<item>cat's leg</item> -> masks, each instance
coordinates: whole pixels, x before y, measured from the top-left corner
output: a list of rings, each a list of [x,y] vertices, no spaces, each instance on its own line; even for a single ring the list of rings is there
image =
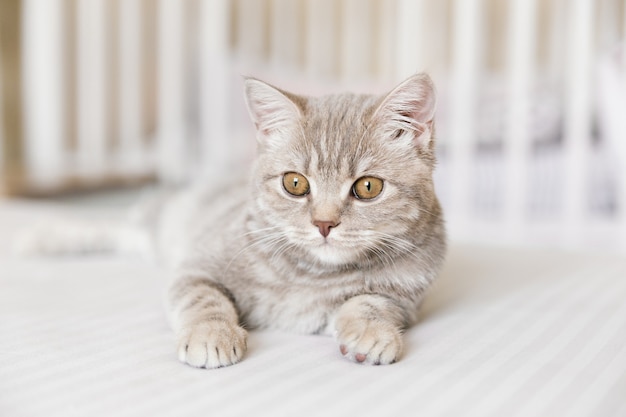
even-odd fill
[[[403,348],[402,331],[406,325],[407,320],[402,308],[389,298],[378,295],[359,295],[348,300],[340,307],[335,320],[335,334],[342,354],[348,358],[360,363],[379,364],[389,364],[398,360]]]
[[[177,336],[179,360],[194,367],[215,368],[226,366],[240,362],[247,348],[247,332],[239,324],[239,319],[234,300],[228,289],[208,278],[193,276],[182,276],[170,288],[168,300],[171,324]]]

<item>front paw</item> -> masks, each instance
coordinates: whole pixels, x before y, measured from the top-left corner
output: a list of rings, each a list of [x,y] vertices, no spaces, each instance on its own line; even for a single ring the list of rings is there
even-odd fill
[[[202,368],[217,368],[235,364],[241,360],[247,348],[247,332],[242,328],[222,320],[212,320],[197,323],[182,330],[179,336],[178,353],[179,360],[192,366]]]
[[[391,364],[398,360],[402,352],[403,344],[401,331],[391,324],[387,322],[353,318],[349,319],[339,320],[336,325],[336,338],[340,346],[340,350],[343,355],[349,359],[360,363],[377,364]]]

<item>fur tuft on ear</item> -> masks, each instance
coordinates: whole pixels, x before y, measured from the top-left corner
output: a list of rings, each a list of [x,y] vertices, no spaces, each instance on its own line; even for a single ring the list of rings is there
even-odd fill
[[[384,98],[374,113],[374,118],[376,122],[383,130],[382,134],[391,138],[396,138],[410,133],[415,145],[422,150],[430,149],[432,145],[433,123],[436,99],[434,87],[432,81],[426,73],[421,73],[412,76],[401,83]]]
[[[255,125],[260,138],[264,138],[274,133],[279,132],[287,126],[292,126],[295,122],[301,118],[301,112],[295,103],[280,90],[264,82],[254,78],[245,78],[245,96],[246,102],[251,119]]]

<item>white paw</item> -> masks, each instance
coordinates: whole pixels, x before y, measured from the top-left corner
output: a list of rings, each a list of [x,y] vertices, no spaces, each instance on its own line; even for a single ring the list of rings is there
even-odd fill
[[[343,355],[349,359],[361,363],[365,363],[377,365],[382,364],[391,364],[398,360],[402,352],[403,343],[401,331],[391,324],[383,321],[371,321],[364,319],[346,319],[337,321],[336,328],[336,338],[340,346],[340,350]]]
[[[217,368],[235,364],[241,360],[247,348],[247,333],[243,328],[221,320],[211,320],[197,323],[181,331],[179,338],[178,355],[179,360],[192,366],[202,368]]]

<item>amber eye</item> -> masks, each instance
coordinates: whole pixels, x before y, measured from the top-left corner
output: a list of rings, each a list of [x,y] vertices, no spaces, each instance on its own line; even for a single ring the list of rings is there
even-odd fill
[[[308,180],[302,175],[298,173],[293,172],[289,172],[284,174],[283,179],[283,186],[286,191],[290,194],[294,196],[303,196],[309,193],[310,189]]]
[[[383,188],[383,180],[373,177],[362,177],[355,182],[352,188],[352,192],[355,197],[359,199],[367,200],[372,199],[376,197],[382,192]]]

